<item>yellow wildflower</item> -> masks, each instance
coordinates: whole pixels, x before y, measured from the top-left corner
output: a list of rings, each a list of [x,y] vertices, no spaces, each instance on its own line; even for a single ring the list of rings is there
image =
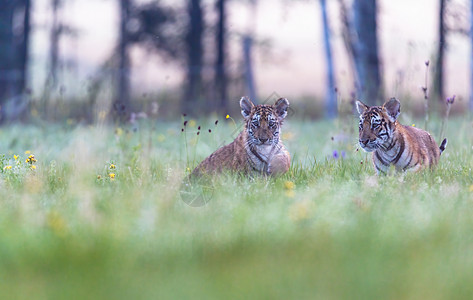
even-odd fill
[[[36,168],[35,164],[34,166],[33,164],[30,168],[33,170],[37,169]]]
[[[415,124],[412,124],[412,127],[415,127]]]
[[[284,188],[288,190],[293,190],[295,186],[294,182],[290,181],[285,181],[284,184]]]
[[[10,165],[6,166],[5,165],[4,170],[11,170],[12,168],[12,166]]]
[[[109,178],[113,180],[113,178],[114,180],[116,176],[115,173],[110,173],[109,176]]]
[[[227,119],[231,118],[230,117],[227,113],[226,118]]]
[[[32,151],[28,150],[26,151],[25,152],[26,156],[27,155],[31,153],[31,152]]]
[[[37,161],[32,153],[25,161],[27,163],[33,164],[33,163],[37,162]]]
[[[18,160],[19,156],[17,155],[15,155],[13,156],[15,160]]]
[[[110,164],[110,168],[109,166],[110,169],[114,169],[117,167],[113,164]]]
[[[97,179],[100,180],[102,178],[101,175],[97,175]]]

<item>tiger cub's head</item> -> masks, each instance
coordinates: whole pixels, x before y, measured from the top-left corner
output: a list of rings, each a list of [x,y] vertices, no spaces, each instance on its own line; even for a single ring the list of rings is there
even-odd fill
[[[255,105],[246,97],[242,97],[240,101],[241,113],[245,119],[247,134],[248,132],[248,143],[252,146],[278,144],[279,140],[280,128],[285,117],[286,117],[289,104],[288,100],[284,98],[281,98],[276,101],[274,105]]]
[[[370,107],[359,101],[356,102],[356,106],[357,110],[360,115],[359,128],[359,144],[366,152],[371,152],[378,148],[382,148],[382,145],[388,141],[392,135],[395,127],[395,123],[400,113],[400,103],[396,98],[392,98],[387,101],[381,106],[374,106]]]

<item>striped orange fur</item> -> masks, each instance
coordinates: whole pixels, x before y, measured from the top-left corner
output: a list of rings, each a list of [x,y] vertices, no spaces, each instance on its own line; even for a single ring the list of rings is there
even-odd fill
[[[432,167],[438,163],[440,155],[445,149],[448,139],[444,139],[439,147],[431,135],[427,131],[410,126],[406,126],[399,123],[397,119],[400,113],[400,103],[396,98],[392,98],[381,106],[368,106],[360,101],[356,101],[356,108],[360,115],[359,132],[359,144],[365,151],[373,153],[372,158],[377,174],[386,174],[392,164],[399,171],[417,171],[426,167]]]
[[[286,116],[289,105],[289,101],[284,98],[278,99],[274,105],[255,105],[246,97],[242,97],[240,101],[241,112],[245,120],[245,125],[244,129],[236,138],[233,142],[218,149],[198,165],[191,174],[195,176],[218,173],[224,170],[243,173],[258,173],[268,175],[281,174],[287,172],[290,166],[290,155],[283,144],[280,138],[281,127]]]

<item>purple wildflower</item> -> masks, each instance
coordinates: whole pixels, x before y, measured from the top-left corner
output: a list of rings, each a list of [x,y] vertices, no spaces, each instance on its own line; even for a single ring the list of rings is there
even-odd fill
[[[332,156],[334,159],[338,159],[339,157],[338,151],[336,150],[334,150],[332,154]]]
[[[453,104],[455,100],[456,95],[451,96],[453,97],[447,97],[446,102],[448,104]]]

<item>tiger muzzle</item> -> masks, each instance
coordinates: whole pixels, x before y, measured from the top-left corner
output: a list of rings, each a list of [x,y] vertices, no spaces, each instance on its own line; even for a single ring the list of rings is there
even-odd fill
[[[259,140],[261,144],[266,144],[264,143],[268,142],[269,139],[267,138],[259,138]]]
[[[359,143],[360,145],[364,150],[369,152],[374,150],[376,147],[376,140],[371,140],[368,138],[366,139],[359,139]]]

